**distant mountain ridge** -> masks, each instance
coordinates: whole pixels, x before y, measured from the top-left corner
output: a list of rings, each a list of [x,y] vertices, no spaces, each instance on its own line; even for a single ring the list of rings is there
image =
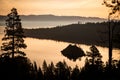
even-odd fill
[[[100,21],[106,21],[106,19],[97,17],[88,17],[74,16],[59,16],[48,14],[50,15],[20,15],[20,17],[22,20],[23,21],[34,21],[32,20],[37,21],[85,21],[83,20],[92,21],[97,21],[95,20]],[[6,16],[0,15],[0,21],[5,21],[6,20]]]

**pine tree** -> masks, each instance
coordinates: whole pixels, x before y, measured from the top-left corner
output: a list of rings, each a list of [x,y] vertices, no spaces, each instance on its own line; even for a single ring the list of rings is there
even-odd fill
[[[109,33],[108,32],[109,40],[109,61],[108,59],[109,64],[109,68],[111,71],[112,63],[112,57],[113,43],[113,36],[114,38],[113,34],[115,33],[113,33],[115,29],[116,26],[114,25],[113,27],[111,24],[111,22],[112,24],[114,20],[119,20],[117,21],[119,21],[120,11],[120,0],[103,0],[104,3],[102,4],[107,5],[105,6],[111,9],[111,11],[108,16],[108,27],[109,31],[108,29]],[[117,22],[115,21],[114,23],[114,24]],[[112,20],[112,18],[113,18],[113,19]]]
[[[46,72],[48,67],[46,61],[44,59],[42,67],[44,75]]]
[[[17,9],[16,8],[12,8],[11,11],[11,13],[7,15],[6,23],[5,32],[4,30],[5,34],[4,37],[2,39],[3,43],[2,44],[1,49],[3,52],[4,53],[0,56],[8,56],[14,58],[16,56],[25,56],[26,54],[22,51],[19,49],[26,48],[27,47],[25,43],[24,44],[24,39],[22,38],[25,38],[21,23],[21,18],[20,20],[19,16],[17,12]]]
[[[91,59],[89,59],[90,64],[94,65],[102,62],[101,57],[102,59],[102,55],[98,52],[100,51],[95,47],[97,46],[92,45],[90,48],[90,52],[87,52],[87,56]]]

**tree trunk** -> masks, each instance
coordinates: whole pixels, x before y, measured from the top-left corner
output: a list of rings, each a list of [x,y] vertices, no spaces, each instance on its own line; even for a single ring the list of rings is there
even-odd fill
[[[112,32],[110,22],[111,24],[110,19],[110,14],[108,18],[109,24],[108,26],[109,30],[109,70],[111,70],[112,64],[112,42],[113,34],[112,36],[113,33]]]
[[[13,33],[12,44],[12,57],[14,60],[14,51],[15,53],[14,48],[15,48],[14,45],[14,24],[13,27]]]

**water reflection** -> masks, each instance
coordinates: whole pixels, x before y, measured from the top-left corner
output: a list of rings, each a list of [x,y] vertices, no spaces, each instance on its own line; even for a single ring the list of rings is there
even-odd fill
[[[78,60],[74,62],[68,59],[61,54],[60,51],[67,47],[70,43],[62,42],[58,42],[50,40],[35,39],[31,38],[27,38],[26,37],[25,42],[27,45],[28,46],[26,50],[24,50],[27,54],[27,55],[33,62],[34,60],[38,62],[37,63],[41,66],[43,62],[43,60],[46,60],[48,64],[52,61],[55,63],[59,62],[57,61],[61,61],[65,60],[68,64],[69,65],[73,67],[76,65],[78,65],[82,67],[84,64],[85,57],[82,58],[80,62],[79,58]],[[97,46],[98,49],[103,56],[102,60],[104,61],[104,62],[108,60],[108,48],[105,48]],[[120,51],[120,50],[113,50],[113,59],[119,59],[119,54],[118,54]],[[78,46],[82,48],[84,51],[84,52],[89,51],[89,47],[90,47],[89,45],[85,45],[79,44]]]
[[[83,66],[84,64],[85,63],[81,61],[81,63],[78,59],[76,62],[71,61],[65,57],[59,52],[70,44],[68,43],[62,42],[58,42],[50,40],[45,40],[37,39],[27,38],[26,37],[25,42],[27,45],[28,46],[26,50],[24,50],[27,54],[28,57],[32,60],[38,61],[36,62],[41,66],[43,62],[43,60],[47,60],[45,61],[49,64],[52,60],[55,64],[56,63],[59,61],[61,61],[65,60],[68,64],[68,65],[72,66],[79,65]]]
[[[67,47],[70,43],[63,42],[59,42],[50,40],[36,39],[30,38],[26,38],[25,41],[26,45],[27,43],[27,48],[24,50],[29,58],[33,61],[36,61],[37,62],[39,66],[41,66],[43,62],[43,60],[47,60],[45,61],[49,64],[52,60],[55,64],[59,61],[61,61],[65,60],[67,63],[69,65],[73,67],[75,67],[77,65],[82,67],[84,64],[85,57],[82,58],[81,61],[78,59],[74,62],[68,59],[61,54],[60,51]],[[102,59],[105,63],[108,59],[108,48],[105,48],[97,46],[98,50],[99,50],[103,57]],[[113,52],[113,59],[120,59],[120,50],[114,49]],[[83,52],[89,51],[89,49],[91,45],[89,45],[78,44],[76,45],[80,47],[85,51]],[[3,36],[4,28],[5,27],[0,27],[0,46],[2,45],[2,41],[1,40]],[[2,53],[0,50],[0,54]]]

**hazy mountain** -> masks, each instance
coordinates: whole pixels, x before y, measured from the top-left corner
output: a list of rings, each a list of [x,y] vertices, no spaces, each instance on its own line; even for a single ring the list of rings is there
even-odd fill
[[[106,19],[95,17],[88,17],[74,16],[62,16],[48,15],[22,15],[20,16],[22,20],[23,21],[34,21],[32,20],[37,21],[89,21],[87,22],[92,21],[105,21]],[[4,21],[6,18],[6,16],[4,16],[0,15],[0,21]]]

